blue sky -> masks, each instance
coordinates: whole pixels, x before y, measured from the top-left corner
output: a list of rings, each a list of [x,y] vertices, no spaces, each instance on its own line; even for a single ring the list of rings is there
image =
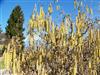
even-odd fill
[[[67,14],[70,14],[73,20],[74,20],[76,15],[77,15],[77,11],[75,9],[74,11],[74,6],[73,1],[75,0],[59,0],[59,2],[55,4],[54,1],[55,0],[0,0],[0,21],[1,27],[3,31],[4,32],[5,32],[5,28],[7,25],[7,21],[13,9],[16,5],[20,5],[24,14],[25,21],[24,22],[24,27],[27,31],[28,22],[30,18],[30,17],[32,14],[33,8],[35,3],[37,5],[37,9],[39,12],[39,6],[42,5],[44,9],[44,10],[46,13],[50,2],[52,2],[53,8],[53,12],[52,17],[53,21],[55,21],[58,25],[59,23],[61,20],[62,19],[58,19],[55,17],[59,16],[59,13],[55,10],[57,5],[59,5],[61,10],[65,10],[63,11]],[[100,1],[98,0],[84,0],[84,4],[86,4],[93,9],[93,18],[98,17],[100,14]]]

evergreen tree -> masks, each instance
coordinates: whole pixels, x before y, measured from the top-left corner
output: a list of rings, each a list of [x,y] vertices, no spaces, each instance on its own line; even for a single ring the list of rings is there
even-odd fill
[[[8,24],[8,26],[6,28],[6,34],[9,39],[10,39],[14,36],[20,37],[20,40],[19,40],[22,46],[23,49],[24,45],[24,41],[23,43],[24,36],[23,35],[24,27],[23,29],[24,16],[22,11],[20,7],[21,6],[16,6],[13,10],[10,16],[10,17],[7,22]]]

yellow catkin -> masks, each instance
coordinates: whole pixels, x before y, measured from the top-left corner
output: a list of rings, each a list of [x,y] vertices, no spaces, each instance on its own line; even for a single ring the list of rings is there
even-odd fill
[[[60,6],[57,5],[56,8],[57,12],[60,8]]]
[[[42,18],[46,15],[45,14],[41,5],[40,10],[40,18]]]
[[[91,70],[91,61],[89,61],[89,67]]]
[[[7,67],[7,54],[5,50],[4,55],[4,61],[5,67],[7,70],[8,65]]]
[[[32,49],[34,45],[34,41],[33,36],[32,34],[29,34],[29,44]]]
[[[51,33],[50,32],[51,39],[54,44],[55,42],[55,34]]]
[[[33,25],[33,20],[31,19],[30,18],[29,23],[29,24],[32,29]]]
[[[40,9],[39,22],[38,22],[40,26],[41,24],[40,29],[41,31],[41,28],[45,27],[44,26],[44,18],[45,14],[43,9],[41,5]]]
[[[66,46],[66,42],[64,38],[63,44],[64,48]]]
[[[16,75],[16,49],[14,47],[13,52],[13,75]]]
[[[42,62],[42,56],[41,54],[39,58],[40,62],[41,64]]]
[[[64,34],[66,31],[65,30],[65,26],[63,21],[61,24],[60,30],[61,32],[61,36],[63,39]]]
[[[98,28],[97,32],[98,42],[98,57],[100,57],[100,30]]]
[[[72,75],[77,75],[77,59],[75,55],[75,61],[74,70],[74,74]]]
[[[9,70],[10,64],[10,53],[8,51],[7,56],[7,64]]]
[[[37,59],[36,66],[37,71],[39,67],[38,64],[39,66],[38,61]]]
[[[20,54],[19,54],[17,62],[17,70],[20,74]]]
[[[53,22],[52,27],[52,32],[54,35],[55,31],[55,26]]]
[[[53,11],[51,3],[48,8],[48,12],[51,14]]]
[[[24,52],[22,55],[22,61],[24,62],[25,61],[24,58]]]
[[[5,52],[3,53],[4,61],[4,68],[6,64],[6,59]]]
[[[46,22],[46,31],[49,32],[49,24],[47,19]]]
[[[10,44],[8,44],[7,49],[5,53],[5,63],[6,61],[5,65],[7,70],[9,70],[10,60],[10,56],[8,51],[10,50]]]
[[[9,54],[10,53],[6,52],[6,69],[9,70],[10,62],[9,60],[10,56],[9,58]]]

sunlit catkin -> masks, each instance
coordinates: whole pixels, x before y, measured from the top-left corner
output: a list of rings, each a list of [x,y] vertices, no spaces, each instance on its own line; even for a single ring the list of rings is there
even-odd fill
[[[77,59],[75,55],[75,61],[74,70],[73,74],[74,73],[73,75],[77,75]]]
[[[53,12],[52,6],[51,2],[48,8],[49,15],[50,14]]]

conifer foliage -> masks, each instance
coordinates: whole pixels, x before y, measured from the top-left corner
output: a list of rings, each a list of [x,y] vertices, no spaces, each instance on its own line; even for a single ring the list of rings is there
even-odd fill
[[[24,36],[23,35],[24,27],[23,29],[24,16],[22,11],[20,7],[21,6],[16,6],[13,10],[10,16],[10,17],[7,22],[8,24],[8,26],[6,28],[6,34],[9,39],[10,39],[14,36],[16,36],[20,37],[20,42],[23,46],[23,42]]]

